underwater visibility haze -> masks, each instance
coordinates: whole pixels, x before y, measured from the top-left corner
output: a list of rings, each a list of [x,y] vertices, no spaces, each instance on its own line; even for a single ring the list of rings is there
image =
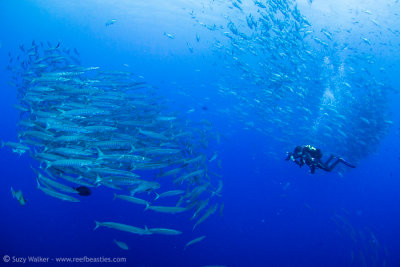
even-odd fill
[[[0,101],[0,166],[1,170],[0,195],[0,266],[47,264],[51,266],[63,265],[190,266],[400,266],[400,260],[400,180],[399,74],[400,70],[400,1],[345,0],[249,0],[99,1],[5,0],[0,2]]]

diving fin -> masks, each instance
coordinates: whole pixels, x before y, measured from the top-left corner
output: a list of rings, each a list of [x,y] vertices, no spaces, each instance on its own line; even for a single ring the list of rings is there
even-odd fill
[[[356,168],[357,167],[353,165],[346,161],[342,158],[339,158],[340,161],[347,166],[352,168]]]

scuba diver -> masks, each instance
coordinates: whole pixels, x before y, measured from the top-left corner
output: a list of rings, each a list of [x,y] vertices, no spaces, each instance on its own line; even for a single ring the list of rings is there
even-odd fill
[[[287,156],[286,161],[291,160],[301,167],[305,164],[310,167],[310,171],[313,175],[317,168],[330,172],[335,168],[338,163],[342,163],[351,168],[355,168],[355,166],[349,163],[342,158],[332,155],[330,157],[326,162],[322,162],[322,153],[320,149],[309,145],[304,145],[302,146],[297,146],[293,152],[286,152]],[[330,165],[328,164],[334,159],[337,159]]]

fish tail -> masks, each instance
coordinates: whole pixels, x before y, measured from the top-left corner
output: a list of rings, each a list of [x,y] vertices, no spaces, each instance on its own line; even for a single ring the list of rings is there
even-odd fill
[[[43,162],[40,162],[39,167],[39,168],[43,169]],[[31,157],[33,155],[31,152]]]
[[[15,198],[15,192],[11,186],[11,190],[13,198]]]
[[[38,174],[38,171],[35,169],[34,168],[31,164],[29,165],[32,170],[37,174]]]
[[[41,187],[38,179],[36,179],[37,183],[37,188],[40,189]]]
[[[117,194],[115,192],[114,195],[113,199],[114,201],[117,197]]]
[[[150,206],[151,205],[147,202],[146,201],[146,206],[144,210],[147,210]]]
[[[50,166],[51,168],[51,162],[46,160],[44,161],[45,163],[45,170],[49,168]]]
[[[158,193],[155,192],[156,196],[154,200],[156,200],[160,197]]]
[[[90,171],[91,170],[90,167],[85,165],[86,166],[82,166],[86,171]]]
[[[1,147],[3,148],[5,145],[4,141],[1,140]]]
[[[134,196],[136,192],[136,188],[129,190],[130,194],[130,196]]]
[[[96,147],[96,149],[98,153],[98,159],[102,159],[104,157],[104,153],[101,151],[99,147]]]
[[[97,174],[95,184],[98,184],[96,185],[100,184],[102,180],[99,174]]]
[[[95,225],[96,224],[93,230],[93,231],[100,227],[101,225],[102,224],[98,221],[95,221]]]

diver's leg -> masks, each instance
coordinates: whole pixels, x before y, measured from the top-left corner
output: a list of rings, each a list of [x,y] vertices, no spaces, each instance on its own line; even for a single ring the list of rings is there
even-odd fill
[[[329,166],[329,163],[333,160],[331,159],[338,158],[336,156],[332,155],[331,155],[327,161],[326,161],[324,165],[327,166]]]
[[[338,160],[347,166],[352,168],[356,168],[357,167],[353,165],[346,161],[342,158],[339,158]]]
[[[333,170],[336,166],[337,164],[341,162],[342,163],[352,168],[355,168],[355,166],[347,162],[343,159],[341,158],[337,158],[335,162],[331,165],[330,166],[328,165],[324,166],[327,168],[325,170],[329,172]],[[322,169],[324,168],[319,167]]]
[[[342,158],[337,158],[336,160],[332,165],[328,166],[327,164],[326,168],[327,167],[328,170],[329,168],[329,172],[333,170],[339,162],[343,162],[344,161],[340,159]]]
[[[321,162],[318,162],[318,168],[319,168],[328,172],[329,172],[333,169],[330,169],[328,166],[327,168],[328,165]]]

